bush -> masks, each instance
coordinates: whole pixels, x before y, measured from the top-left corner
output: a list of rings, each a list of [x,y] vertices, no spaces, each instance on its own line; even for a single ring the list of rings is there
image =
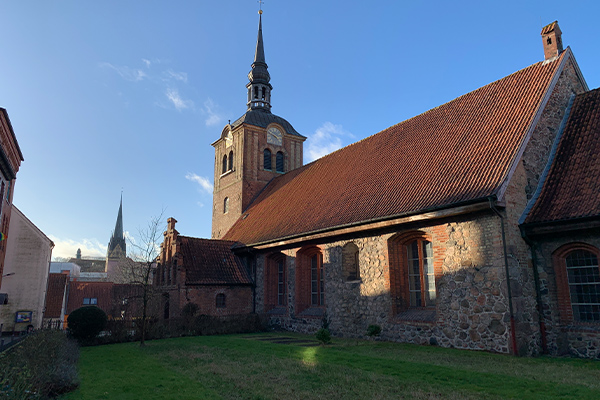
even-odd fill
[[[372,337],[373,336],[378,336],[381,332],[382,330],[380,326],[379,325],[375,325],[371,324],[373,325],[369,325],[367,329],[367,335]]]
[[[15,346],[0,354],[0,397],[11,399],[29,399],[53,397],[72,390],[78,386],[78,382],[76,366],[79,355],[78,346],[61,331],[49,330],[44,330],[30,334]]]
[[[329,330],[325,328],[321,328],[317,331],[316,336],[317,340],[318,340],[323,344],[327,344],[331,342],[331,335]]]
[[[105,312],[96,306],[85,306],[72,311],[67,320],[69,333],[73,336],[72,337],[81,342],[87,342],[94,338],[106,327],[107,321],[107,316]]]

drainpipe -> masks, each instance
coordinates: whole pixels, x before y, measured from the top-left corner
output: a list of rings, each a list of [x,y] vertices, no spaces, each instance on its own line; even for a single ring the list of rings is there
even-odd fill
[[[532,264],[534,276],[534,281],[536,293],[537,306],[539,325],[541,338],[542,354],[548,354],[547,340],[545,324],[543,312],[540,283],[537,258],[537,255],[535,243],[531,240],[522,227],[520,228],[522,237],[529,246],[531,250],[532,260]]]
[[[510,320],[511,341],[513,349],[514,354],[518,356],[518,350],[516,336],[516,331],[512,300],[512,293],[510,281],[510,274],[509,270],[506,240],[505,233],[505,223],[504,218],[492,202],[492,198],[490,196],[489,201],[490,209],[500,218],[501,222],[501,229],[503,246],[504,258],[505,270],[507,285],[507,295],[509,304]]]

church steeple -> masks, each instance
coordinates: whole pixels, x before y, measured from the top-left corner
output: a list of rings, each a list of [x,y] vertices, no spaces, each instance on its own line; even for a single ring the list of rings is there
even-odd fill
[[[121,196],[120,205],[119,209],[115,227],[113,234],[109,242],[107,254],[107,257],[111,258],[115,258],[124,257],[126,254],[126,244],[124,236],[123,228],[122,205],[122,193]]]
[[[270,83],[270,77],[265,59],[262,34],[262,9],[259,12],[259,27],[254,61],[251,66],[251,70],[248,75],[249,82],[246,86],[248,90],[248,100],[247,102],[248,110],[262,110],[270,113],[271,106],[270,101],[272,87]]]

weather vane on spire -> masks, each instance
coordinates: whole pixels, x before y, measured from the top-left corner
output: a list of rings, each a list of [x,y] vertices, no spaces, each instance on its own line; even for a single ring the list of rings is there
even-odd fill
[[[261,0],[256,1],[259,3],[259,14],[262,14],[262,4],[265,2]]]

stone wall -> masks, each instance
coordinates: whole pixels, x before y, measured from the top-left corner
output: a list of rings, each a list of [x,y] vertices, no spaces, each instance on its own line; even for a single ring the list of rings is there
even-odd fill
[[[322,318],[326,315],[331,321],[330,329],[335,336],[364,337],[370,324],[380,325],[382,329],[381,337],[386,340],[471,349],[479,349],[506,353],[510,351],[510,325],[499,218],[490,212],[468,218],[422,227],[419,231],[430,237],[434,251],[434,263],[440,262],[440,275],[436,281],[437,291],[436,306],[432,309],[410,309],[394,313],[390,288],[390,269],[399,268],[389,263],[389,247],[397,233],[388,233],[320,244],[325,274],[325,308],[310,309],[299,314],[295,314],[295,292],[296,254],[300,249],[288,249],[281,252],[286,255],[287,281],[287,306],[273,309],[268,312],[271,324],[293,331],[312,333],[320,327]],[[345,280],[343,261],[343,248],[350,241],[359,248],[360,280],[354,281]],[[257,312],[262,313],[264,309],[264,281],[259,279],[256,289]],[[262,277],[268,252],[257,255],[257,276]]]
[[[516,164],[504,195],[500,200],[505,206],[501,213],[505,219],[505,230],[507,249],[507,260],[511,284],[511,293],[518,351],[519,355],[535,355],[541,351],[541,338],[531,254],[531,250],[521,236],[518,222],[539,183],[543,171],[547,164],[550,151],[565,115],[567,107],[573,95],[584,92],[584,87],[577,76],[572,60],[567,58],[563,69],[550,95],[539,120],[529,139],[521,157]]]
[[[575,321],[565,321],[561,316],[561,307],[565,306],[559,302],[559,288],[557,282],[557,276],[552,256],[561,246],[574,243],[584,243],[600,249],[600,234],[595,232],[570,233],[548,237],[537,238],[535,247],[537,268],[539,274],[540,290],[543,307],[543,319],[548,352],[553,355],[568,355],[589,358],[600,358],[600,325],[592,323],[579,323]]]

